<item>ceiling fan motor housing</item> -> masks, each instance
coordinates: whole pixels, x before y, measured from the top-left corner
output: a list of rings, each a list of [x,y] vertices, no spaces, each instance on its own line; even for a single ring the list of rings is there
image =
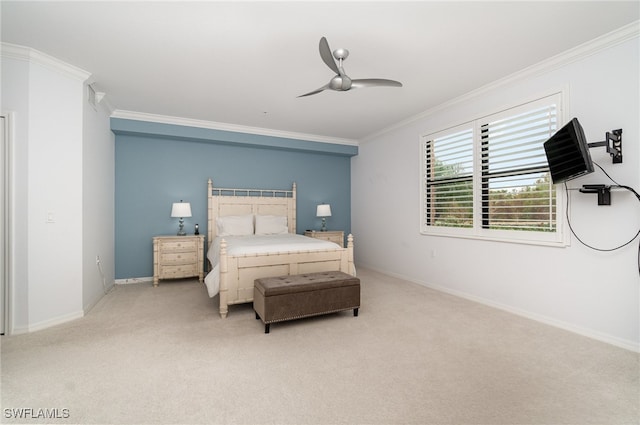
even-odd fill
[[[329,83],[329,87],[334,90],[341,91],[345,91],[350,89],[352,82],[350,78],[345,75],[341,76],[339,75],[334,76]]]

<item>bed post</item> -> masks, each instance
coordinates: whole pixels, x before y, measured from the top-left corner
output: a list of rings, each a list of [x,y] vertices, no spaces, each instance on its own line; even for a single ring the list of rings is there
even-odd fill
[[[213,240],[213,196],[212,198],[213,183],[211,178],[208,179],[207,202],[207,209],[208,207],[207,216],[207,244],[210,244]]]
[[[297,215],[296,206],[297,205],[296,198],[296,193],[297,187],[296,182],[293,182],[292,187],[292,204],[291,202],[290,208],[289,215],[292,216],[292,232],[290,233],[297,233],[297,226],[296,219]]]
[[[356,274],[354,263],[354,239],[352,234],[350,233],[347,238],[348,261],[348,274],[355,276]]]
[[[227,244],[226,240],[222,239],[220,246],[220,261],[219,265],[220,273],[220,287],[219,291],[220,303],[220,307],[219,308],[221,317],[226,319],[228,312],[227,296],[228,294],[228,284],[227,280],[228,276],[227,251]]]

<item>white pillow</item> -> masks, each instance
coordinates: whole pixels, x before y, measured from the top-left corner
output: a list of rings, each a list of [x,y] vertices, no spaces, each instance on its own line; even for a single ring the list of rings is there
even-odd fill
[[[284,234],[288,233],[287,218],[286,216],[262,215],[256,215],[255,220],[255,235]]]
[[[217,217],[217,236],[232,236],[252,235],[254,232],[253,215],[249,214],[250,215],[229,216]]]

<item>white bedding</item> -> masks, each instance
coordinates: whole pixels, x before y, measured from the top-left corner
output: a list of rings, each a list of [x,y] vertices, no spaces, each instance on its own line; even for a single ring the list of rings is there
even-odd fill
[[[212,269],[205,278],[205,282],[210,298],[218,294],[220,282],[219,259],[220,243],[223,238],[227,243],[227,252],[229,256],[254,255],[273,253],[281,253],[330,250],[341,249],[339,245],[331,242],[296,234],[274,234],[270,235],[231,236],[217,237],[211,243],[207,252],[207,257],[212,265]]]

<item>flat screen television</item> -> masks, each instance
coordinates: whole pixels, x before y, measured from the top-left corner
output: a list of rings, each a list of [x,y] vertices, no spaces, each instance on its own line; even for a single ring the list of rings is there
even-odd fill
[[[553,183],[558,184],[590,173],[594,171],[593,163],[589,151],[589,147],[585,137],[584,132],[576,117],[571,120],[544,143],[544,147]]]

